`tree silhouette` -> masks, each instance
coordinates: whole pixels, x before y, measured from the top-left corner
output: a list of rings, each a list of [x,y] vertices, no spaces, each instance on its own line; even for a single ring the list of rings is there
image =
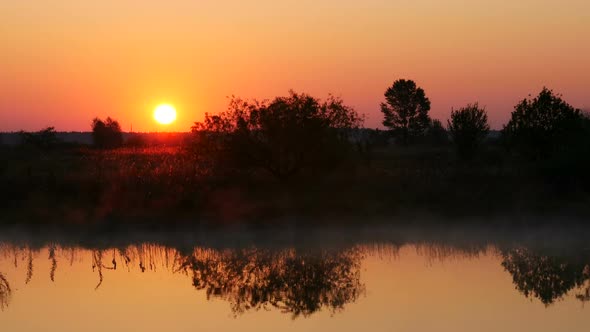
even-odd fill
[[[430,102],[422,88],[417,87],[415,82],[411,80],[400,79],[394,82],[392,86],[387,89],[385,93],[385,102],[381,104],[381,111],[384,115],[383,125],[391,129],[396,136],[400,138],[402,144],[406,145],[415,138],[423,136],[428,127],[430,121],[428,113],[430,109]]]
[[[111,149],[119,147],[123,144],[123,138],[121,128],[119,122],[109,117],[108,116],[104,122],[100,118],[95,118],[92,123],[92,135],[94,144],[97,148],[104,149]]]
[[[574,108],[563,100],[551,90],[544,88],[535,99],[524,99],[515,107],[510,120],[503,130],[503,137],[508,146],[517,148],[527,155],[536,159],[551,156],[573,147],[583,131],[583,118],[580,110]]]
[[[456,147],[458,154],[463,158],[471,158],[476,152],[488,134],[490,129],[488,122],[487,114],[484,108],[480,108],[477,102],[451,112],[451,119],[447,120],[448,124],[448,128],[452,140]]]
[[[561,298],[571,290],[584,284],[584,282],[590,278],[588,263],[588,259],[583,257],[574,257],[570,258],[557,256],[550,256],[537,253],[525,248],[519,248],[503,251],[502,254],[503,259],[502,266],[513,276],[513,281],[517,289],[527,297],[531,296],[539,299],[543,304],[548,305]]]
[[[353,130],[361,126],[362,118],[351,108],[343,104],[341,99],[330,97],[323,102],[307,94],[299,94],[292,91],[285,97],[278,97],[270,102],[249,102],[235,97],[230,101],[229,110],[218,115],[206,115],[204,122],[197,122],[192,128],[195,146],[198,154],[211,156],[220,165],[233,165],[241,169],[260,168],[264,169],[280,179],[286,179],[306,169],[318,170],[331,168],[341,160],[352,145],[349,138]]]
[[[270,306],[275,307],[295,318],[301,315],[308,316],[325,307],[333,311],[341,310],[347,303],[355,301],[365,289],[360,282],[360,253],[354,249],[337,252],[305,253],[301,254],[293,250],[278,252],[251,249],[219,252],[209,252],[203,255],[195,254],[188,258],[184,267],[193,274],[193,285],[198,289],[205,289],[208,298],[217,297],[230,301],[234,314],[241,314],[249,310],[256,310]]]

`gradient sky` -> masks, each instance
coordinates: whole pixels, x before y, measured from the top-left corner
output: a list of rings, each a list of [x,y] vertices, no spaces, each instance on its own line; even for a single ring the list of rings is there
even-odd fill
[[[54,125],[58,131],[89,131],[92,117],[109,115],[121,121],[124,130],[147,131],[164,130],[185,131],[206,112],[215,113],[226,109],[228,95],[262,99],[285,94],[291,89],[324,98],[330,92],[367,115],[367,127],[379,127],[382,119],[379,106],[386,88],[399,78],[413,79],[425,90],[432,103],[431,116],[446,120],[452,108],[478,101],[487,108],[493,128],[500,128],[518,101],[530,94],[537,94],[544,85],[553,89],[576,107],[590,109],[590,0],[446,0],[365,0],[361,1],[309,0],[227,0],[209,1],[187,0],[111,0],[91,1],[69,0],[0,0],[0,131],[35,130]],[[173,103],[179,111],[177,123],[168,127],[157,125],[151,117],[154,106],[163,102]]]

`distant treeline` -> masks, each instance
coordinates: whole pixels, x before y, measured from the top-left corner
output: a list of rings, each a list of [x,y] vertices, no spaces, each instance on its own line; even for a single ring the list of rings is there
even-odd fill
[[[316,152],[316,157],[324,157],[351,143],[363,151],[371,146],[384,145],[394,142],[402,146],[421,144],[438,145],[453,144],[459,157],[465,159],[473,158],[487,138],[500,139],[506,148],[515,150],[534,158],[543,158],[562,153],[579,153],[588,146],[590,119],[588,114],[571,106],[551,90],[545,88],[534,98],[525,98],[516,105],[510,119],[499,133],[490,132],[487,111],[476,102],[452,110],[450,118],[444,123],[429,116],[430,102],[424,90],[411,80],[399,79],[387,88],[384,94],[384,100],[380,105],[385,131],[364,129],[364,115],[344,104],[343,100],[330,96],[325,102],[306,94],[299,94],[292,91],[285,97],[278,97],[271,101],[250,101],[232,97],[227,111],[213,115],[206,113],[203,122],[196,122],[191,129],[192,136],[181,133],[157,134],[123,133],[118,121],[110,117],[103,120],[96,118],[92,121],[92,133],[58,133],[52,126],[35,133],[25,132],[2,134],[0,144],[28,146],[47,148],[75,143],[90,145],[102,149],[110,149],[124,146],[133,147],[143,147],[160,144],[171,144],[197,147],[200,155],[210,153],[212,158],[248,159],[252,163],[265,167],[272,158],[309,159]],[[277,156],[278,150],[291,155]],[[343,143],[338,146],[324,146],[339,142]]]
[[[176,146],[180,146],[194,135],[190,132],[122,132],[123,142],[122,146],[132,146],[138,142],[147,146],[159,145]],[[64,146],[86,146],[90,147],[94,146],[92,131],[81,132],[71,131],[72,132],[55,131],[55,135],[56,141]],[[26,141],[23,136],[23,132],[0,132],[0,145],[15,147],[26,145]],[[490,130],[487,137],[488,140],[498,140],[501,135],[501,130]],[[369,133],[383,131],[387,137],[386,131],[382,130],[365,128],[359,128],[360,135],[369,135]],[[40,132],[28,132],[28,134],[37,134]],[[393,139],[390,141],[393,143]]]
[[[425,92],[411,80],[397,80],[386,90],[381,108],[385,130],[364,129],[364,116],[333,95],[324,100],[292,91],[287,95],[264,101],[231,98],[228,109],[218,114],[206,114],[203,121],[194,123],[190,133],[166,134],[125,134],[116,120],[109,118],[92,121],[92,145],[82,147],[65,144],[52,127],[36,133],[20,133],[21,146],[0,149],[6,162],[0,165],[0,180],[4,191],[0,191],[0,204],[30,212],[41,207],[45,214],[54,213],[59,206],[65,215],[75,211],[89,218],[168,215],[172,214],[216,220],[266,220],[288,216],[341,217],[408,215],[466,216],[558,213],[562,215],[587,216],[590,211],[590,117],[545,87],[537,96],[530,96],[517,103],[509,121],[500,132],[490,132],[486,109],[475,102],[453,110],[445,124],[429,117],[430,103]]]
[[[122,132],[123,146],[133,144],[133,142],[139,138],[141,144],[148,146],[159,145],[166,145],[177,146],[182,144],[191,134],[187,132],[149,132],[145,133],[141,132]],[[92,147],[94,143],[92,131],[82,132],[61,132],[54,129],[55,141],[49,140],[49,142],[55,142],[54,146],[72,147],[78,145]],[[38,135],[47,130],[47,128],[37,132],[6,132],[0,133],[0,145],[13,146],[11,147],[24,146],[33,143],[24,135]],[[37,145],[42,144],[42,139]]]

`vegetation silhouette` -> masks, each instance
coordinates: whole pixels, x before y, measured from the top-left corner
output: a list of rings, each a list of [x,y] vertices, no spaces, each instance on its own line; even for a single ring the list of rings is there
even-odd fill
[[[61,141],[57,138],[57,134],[54,127],[48,127],[46,128],[34,133],[25,132],[23,131],[19,132],[21,139],[21,144],[25,147],[30,147],[40,149],[51,149],[56,147]]]
[[[407,145],[424,135],[430,123],[430,118],[428,114],[430,107],[430,100],[427,98],[423,89],[417,86],[415,82],[411,80],[400,79],[394,82],[392,86],[388,88],[384,94],[385,98],[385,102],[381,103],[381,111],[384,115],[383,125],[391,130],[395,136],[403,145]]]
[[[95,119],[93,131],[95,146],[109,151],[90,150],[90,145],[59,144],[53,149],[55,138],[65,137],[50,127],[39,133],[27,134],[30,146],[0,147],[0,206],[5,212],[0,217],[0,224],[54,224],[72,228],[81,227],[113,228],[139,225],[171,228],[188,224],[222,227],[235,223],[262,225],[280,223],[352,223],[360,221],[399,223],[408,218],[427,216],[447,218],[446,223],[462,222],[469,216],[566,216],[583,223],[589,211],[587,204],[590,182],[590,119],[545,88],[537,98],[520,102],[502,133],[488,131],[485,111],[475,104],[452,112],[448,133],[440,121],[428,118],[430,103],[422,90],[411,80],[398,80],[388,90],[382,107],[385,122],[391,124],[397,143],[416,143],[409,147],[396,146],[386,131],[363,128],[363,117],[338,98],[330,97],[323,101],[309,95],[295,92],[267,101],[247,101],[232,97],[227,111],[214,115],[206,115],[204,121],[195,123],[191,133],[169,134],[126,134],[124,143],[119,123],[112,119]],[[520,223],[523,219],[513,218],[505,223]],[[449,143],[451,135],[457,154]]]
[[[101,250],[94,250],[92,253],[92,269],[93,273],[96,270],[98,274],[99,278],[98,284],[94,287],[96,291],[102,284],[104,280],[103,271],[103,269],[116,270],[116,262],[114,258],[113,257],[112,266],[105,266],[102,261],[103,255],[103,251]]]
[[[547,306],[562,298],[573,289],[586,285],[586,290],[581,294],[575,295],[578,300],[585,301],[584,294],[588,293],[590,274],[590,257],[577,254],[566,256],[544,254],[525,248],[514,248],[516,249],[504,250],[501,254],[503,259],[502,266],[512,275],[514,284],[519,291],[527,297],[533,297],[538,299]]]
[[[48,257],[51,262],[50,277],[50,279],[53,283],[55,280],[55,273],[57,269],[56,247],[55,245],[51,245],[48,249],[49,253],[49,257]]]
[[[460,157],[466,159],[471,159],[478,150],[488,135],[490,129],[487,114],[484,108],[480,108],[477,102],[474,104],[468,104],[467,106],[451,112],[451,118],[448,122],[448,129],[452,140]]]
[[[440,120],[432,119],[428,128],[426,132],[426,141],[429,145],[436,146],[446,146],[449,142],[449,132],[445,128]]]
[[[205,291],[208,299],[220,298],[230,302],[232,311],[236,316],[250,310],[273,307],[291,315],[293,319],[302,316],[306,317],[325,308],[334,313],[343,309],[346,304],[356,301],[364,292],[364,286],[360,281],[360,265],[362,254],[358,249],[324,250],[325,251],[285,249],[279,250],[255,249],[233,249],[219,250],[199,248],[186,252],[177,249],[147,244],[114,249],[90,249],[92,271],[98,274],[98,282],[94,289],[98,291],[105,281],[105,270],[116,270],[118,261],[130,271],[131,266],[137,267],[141,272],[154,271],[160,266],[176,273],[181,272],[191,276],[194,288]],[[71,266],[79,249],[65,248],[53,245],[46,248],[49,253],[48,258],[51,262],[49,280],[54,283],[58,257],[64,257],[67,251]],[[35,257],[41,250],[28,247],[21,247],[10,253],[16,256],[28,256],[27,269],[32,272]],[[0,301],[7,306],[11,290],[7,280],[0,273]],[[113,260],[108,264],[104,264],[105,256]],[[32,275],[26,275],[25,284],[30,281]],[[3,252],[4,257],[10,256]]]
[[[32,280],[34,268],[33,263],[33,255],[32,251],[29,250],[28,252],[27,261],[27,270],[26,275],[25,284],[27,284]]]
[[[346,304],[355,301],[365,290],[360,281],[360,253],[354,249],[335,252],[305,253],[301,254],[293,250],[277,252],[252,249],[250,250],[227,251],[202,255],[193,255],[187,259],[184,268],[192,273],[194,288],[205,290],[208,298],[217,297],[230,301],[233,313],[237,315],[250,310],[256,310],[270,306],[280,309],[284,313],[290,313],[293,319],[299,316],[309,316],[325,307],[334,312],[343,309]]]
[[[0,272],[0,311],[2,311],[6,308],[7,308],[9,304],[11,299],[12,291],[9,283],[5,276],[4,276],[2,272]]]
[[[229,302],[233,314],[237,316],[250,311],[274,308],[294,318],[310,316],[322,310],[327,310],[333,314],[339,312],[365,294],[365,286],[360,277],[362,261],[366,256],[389,257],[398,257],[401,246],[412,245],[417,253],[429,261],[439,261],[477,258],[483,254],[490,255],[500,254],[501,266],[511,275],[516,289],[527,298],[533,298],[548,306],[567,296],[586,303],[589,299],[590,287],[590,258],[583,246],[584,242],[578,238],[569,248],[570,240],[565,248],[544,248],[523,244],[518,246],[497,244],[475,239],[467,239],[463,242],[457,242],[456,235],[452,235],[452,242],[448,243],[431,240],[412,241],[406,240],[365,245],[353,244],[333,249],[280,247],[273,248],[257,247],[216,249],[209,247],[171,247],[154,244],[126,244],[119,241],[120,247],[95,247],[85,249],[52,243],[42,247],[0,244],[0,256],[4,259],[14,259],[14,268],[19,261],[24,261],[26,271],[32,271],[36,258],[48,259],[50,263],[49,280],[53,283],[58,265],[63,269],[67,264],[57,264],[59,259],[68,259],[70,267],[75,262],[92,263],[92,271],[98,274],[97,292],[105,281],[107,271],[119,268],[142,273],[162,269],[174,273],[187,274],[196,289],[204,291],[208,299],[220,299]],[[0,309],[4,309],[10,302],[12,291],[6,277],[0,273]],[[31,280],[32,273],[27,272],[25,284]],[[49,255],[39,255],[45,252]]]
[[[516,105],[509,121],[504,127],[502,132],[505,140],[509,147],[517,149],[525,155],[534,159],[548,158],[572,147],[577,147],[577,142],[581,136],[589,133],[583,133],[584,125],[583,113],[563,100],[560,95],[555,94],[552,90],[544,88],[537,97],[530,99],[525,99]]]
[[[566,193],[575,192],[572,188],[582,187],[581,191],[589,192],[590,176],[588,169],[590,165],[590,120],[582,111],[573,107],[563,100],[560,95],[544,87],[537,97],[530,99],[525,99],[516,106],[510,120],[502,131],[503,141],[509,149],[536,163],[532,169],[540,174],[543,180],[549,182],[555,191]]]
[[[134,134],[130,134],[128,138],[125,140],[124,145],[125,147],[134,148],[145,148],[149,147],[149,145],[144,135],[143,135],[135,133]]]
[[[92,122],[92,133],[94,146],[100,149],[112,149],[117,148],[122,146],[123,142],[123,137],[121,128],[119,122],[115,120],[108,116],[104,121],[96,117]]]
[[[362,126],[362,117],[351,108],[345,105],[342,100],[331,96],[324,102],[309,95],[291,91],[287,97],[277,97],[271,101],[246,101],[235,97],[230,100],[229,109],[225,112],[212,116],[206,113],[204,122],[196,122],[192,128],[194,134],[193,149],[196,154],[202,157],[208,157],[215,167],[231,165],[243,169],[264,169],[280,180],[285,180],[305,170],[315,170],[330,169],[339,163],[351,147],[350,136],[353,130]]]

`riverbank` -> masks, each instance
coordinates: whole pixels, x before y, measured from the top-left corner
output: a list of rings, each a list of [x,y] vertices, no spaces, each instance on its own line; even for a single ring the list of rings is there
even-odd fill
[[[324,173],[306,173],[285,181],[279,181],[262,171],[217,169],[206,166],[178,147],[167,147],[102,151],[85,148],[72,148],[47,151],[30,151],[19,149],[3,149],[4,162],[0,169],[0,204],[2,211],[0,222],[7,224],[56,225],[107,228],[129,223],[154,228],[172,228],[182,226],[223,227],[242,224],[260,227],[279,224],[344,225],[359,223],[426,223],[430,220],[443,220],[445,224],[464,224],[475,220],[501,220],[505,223],[530,224],[553,219],[585,222],[590,214],[590,194],[578,176],[548,164],[526,162],[510,156],[499,147],[489,146],[477,159],[467,162],[458,160],[449,146],[403,148],[389,147],[351,157],[334,170]]]

